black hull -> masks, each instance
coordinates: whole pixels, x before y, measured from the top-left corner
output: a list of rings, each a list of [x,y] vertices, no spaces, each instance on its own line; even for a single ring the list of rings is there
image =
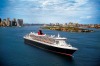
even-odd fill
[[[28,44],[30,44],[39,48],[47,50],[52,52],[61,54],[69,56],[73,56],[72,55],[76,50],[67,49],[55,47],[44,44],[36,42],[36,41],[29,40],[24,38],[24,42]]]

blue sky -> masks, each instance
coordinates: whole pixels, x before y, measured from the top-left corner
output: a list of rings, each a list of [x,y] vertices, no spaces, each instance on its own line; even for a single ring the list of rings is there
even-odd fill
[[[61,23],[76,22],[83,24],[100,24],[100,0],[0,0],[0,18],[5,19],[3,18],[7,18],[9,17],[10,19],[15,18],[20,18],[24,19],[24,23]]]

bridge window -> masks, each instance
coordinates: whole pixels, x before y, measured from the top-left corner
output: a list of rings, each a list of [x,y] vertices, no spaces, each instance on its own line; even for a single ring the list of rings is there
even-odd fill
[[[59,41],[56,41],[56,44],[59,44]]]

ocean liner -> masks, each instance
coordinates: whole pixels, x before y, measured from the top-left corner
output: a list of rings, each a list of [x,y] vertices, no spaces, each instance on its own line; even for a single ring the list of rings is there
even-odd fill
[[[24,36],[24,42],[28,44],[30,44],[39,48],[43,49],[56,53],[65,55],[69,56],[73,56],[72,55],[76,50],[79,50],[77,48],[73,47],[69,44],[65,42],[67,38],[61,37],[60,37],[59,33],[58,36],[52,35],[47,35],[42,33],[42,30],[39,30],[38,32],[39,33],[31,32],[28,34]]]

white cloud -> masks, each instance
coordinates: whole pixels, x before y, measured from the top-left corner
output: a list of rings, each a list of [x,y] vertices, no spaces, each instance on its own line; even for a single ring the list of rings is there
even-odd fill
[[[46,14],[55,15],[61,15],[72,16],[76,16],[76,17],[85,13],[88,9],[87,7],[83,8],[85,7],[79,7],[86,4],[88,0],[70,0],[72,1],[68,0],[16,0],[20,2],[17,4],[17,3],[12,5],[13,8],[11,9],[15,11],[20,11],[24,10],[24,12],[28,12],[24,14],[28,14],[33,13],[35,14],[40,11],[42,16],[43,15],[45,14],[46,16]],[[17,1],[15,0],[9,0],[12,1]],[[80,11],[80,10],[84,10],[85,11]]]
[[[89,19],[93,17],[91,16],[82,16],[79,18],[84,19]]]
[[[11,7],[8,6],[9,8],[10,9],[6,11],[10,11],[11,13],[15,13],[14,12],[20,15],[22,15],[27,16],[31,18],[35,16],[37,20],[43,21],[42,20],[43,18],[45,22],[46,17],[48,22],[48,18],[50,20],[52,18],[51,22],[52,21],[54,20],[57,21],[57,19],[61,19],[59,20],[60,22],[62,18],[62,21],[66,20],[71,21],[77,21],[79,18],[84,19],[88,19],[92,18],[92,16],[88,16],[86,15],[91,15],[91,6],[86,5],[89,4],[88,1],[89,0],[8,0],[12,3],[10,3]],[[39,18],[43,17],[42,18],[42,19]],[[86,12],[89,11],[88,13]],[[84,16],[81,16],[82,15]]]
[[[83,4],[87,3],[88,0],[75,0],[75,2],[79,4]]]
[[[88,19],[92,18],[92,16],[86,16],[87,20]]]
[[[17,1],[18,2],[19,1],[19,3],[17,5],[21,5],[19,3],[23,4],[26,3],[25,6],[29,6],[29,7],[35,6],[35,7],[33,7],[33,9],[42,9],[42,10],[45,10],[46,9],[46,10],[82,10],[82,8],[86,9],[87,7],[84,8],[84,7],[81,7],[83,5],[87,4],[88,0],[9,0],[11,2],[15,3]],[[23,5],[22,7],[24,7]],[[20,6],[19,8],[21,8]],[[30,5],[30,4],[32,4]],[[22,2],[22,3],[21,2]],[[27,4],[28,3],[28,4]]]
[[[87,4],[88,0],[75,0],[74,2],[76,3],[73,3],[73,6],[69,6],[69,7],[67,7],[67,10],[86,10],[88,7],[84,7]],[[83,6],[84,5],[84,6]],[[83,6],[83,7],[82,7]]]

